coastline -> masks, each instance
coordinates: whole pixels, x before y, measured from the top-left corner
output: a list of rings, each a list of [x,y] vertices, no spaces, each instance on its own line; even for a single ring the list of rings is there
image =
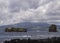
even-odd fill
[[[52,38],[40,39],[29,39],[31,38],[25,39],[20,40],[22,39],[12,39],[8,41],[6,40],[2,43],[60,43],[60,37],[52,37]]]

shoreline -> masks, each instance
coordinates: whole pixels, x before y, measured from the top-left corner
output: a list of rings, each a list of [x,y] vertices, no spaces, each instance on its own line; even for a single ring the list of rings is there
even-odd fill
[[[6,40],[2,43],[60,43],[60,37],[52,37],[52,38],[40,39],[29,39],[31,38],[25,39],[12,39],[8,41],[9,40]]]

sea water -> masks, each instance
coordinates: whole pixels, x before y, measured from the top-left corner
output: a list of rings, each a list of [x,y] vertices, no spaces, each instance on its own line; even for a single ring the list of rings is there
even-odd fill
[[[59,32],[60,29],[58,29],[58,32],[48,32],[48,29],[44,31],[36,30],[38,31],[33,31],[21,32],[4,32],[2,28],[0,31],[0,43],[1,43],[6,40],[17,39],[29,39],[27,38],[36,39],[42,39],[46,38],[50,37],[48,38],[55,37],[60,37],[60,30]]]

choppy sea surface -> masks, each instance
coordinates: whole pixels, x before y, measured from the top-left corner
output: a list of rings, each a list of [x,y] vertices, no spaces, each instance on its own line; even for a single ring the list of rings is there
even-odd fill
[[[36,39],[42,39],[46,38],[50,37],[48,38],[55,37],[60,37],[60,29],[56,29],[59,31],[57,32],[48,32],[48,29],[44,30],[45,31],[41,30],[42,31],[38,30],[34,31],[22,32],[4,32],[3,29],[0,29],[0,43],[1,43],[5,40],[16,39],[20,38],[21,39],[29,39],[27,38]]]

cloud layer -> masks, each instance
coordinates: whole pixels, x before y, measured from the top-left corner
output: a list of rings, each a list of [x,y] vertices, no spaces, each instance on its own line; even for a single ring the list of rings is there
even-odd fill
[[[5,25],[18,23],[25,22],[43,22],[50,23],[59,24],[60,22],[60,0],[0,0],[0,25]]]

